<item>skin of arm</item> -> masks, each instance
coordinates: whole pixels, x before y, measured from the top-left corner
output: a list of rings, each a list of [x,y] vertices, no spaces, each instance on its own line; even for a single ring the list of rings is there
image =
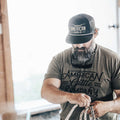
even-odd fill
[[[43,85],[41,91],[41,97],[49,101],[50,102],[57,104],[65,103],[66,102],[70,102],[72,104],[77,104],[81,107],[88,107],[90,105],[91,99],[89,96],[83,93],[71,93],[63,91],[59,89],[61,84],[61,81],[59,79],[55,78],[47,78],[49,79],[45,79],[43,83]]]
[[[93,107],[95,114],[96,117],[100,117],[104,115],[105,113],[109,112],[116,113],[120,113],[120,90],[114,90],[114,91],[116,94],[117,98],[111,101],[104,101],[106,102],[102,101],[95,101],[92,103],[91,104]],[[88,114],[90,114],[90,111],[88,111]]]

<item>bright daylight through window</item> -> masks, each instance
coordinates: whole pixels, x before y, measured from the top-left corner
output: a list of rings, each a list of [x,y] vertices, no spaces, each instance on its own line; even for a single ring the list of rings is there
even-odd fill
[[[40,92],[43,79],[49,63],[53,56],[65,49],[72,46],[65,42],[65,39],[68,33],[68,20],[74,15],[81,13],[87,13],[91,15],[95,18],[96,22],[96,27],[100,28],[99,36],[96,40],[96,42],[116,51],[116,45],[115,38],[116,32],[112,29],[108,29],[108,25],[115,21],[115,0],[90,0],[92,1],[86,0],[58,0],[60,1],[54,0],[8,0],[8,10],[9,22],[10,36],[11,46],[12,62],[12,66],[14,86],[15,103],[18,104],[25,102],[36,100],[41,100]]]

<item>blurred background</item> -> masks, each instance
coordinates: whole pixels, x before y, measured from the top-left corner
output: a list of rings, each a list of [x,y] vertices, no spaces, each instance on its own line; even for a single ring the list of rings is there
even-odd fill
[[[120,32],[119,26],[120,12],[120,7],[117,0],[7,0],[8,8],[9,27],[10,35],[10,40],[12,60],[12,67],[14,87],[14,91],[15,107],[19,114],[23,114],[23,111],[27,111],[27,112],[31,110],[33,114],[48,111],[59,109],[59,105],[53,107],[53,105],[42,99],[40,94],[41,88],[47,68],[53,56],[67,48],[72,47],[65,42],[66,37],[68,33],[68,22],[71,17],[75,15],[80,13],[84,13],[89,14],[94,17],[96,23],[96,27],[99,28],[99,34],[96,39],[96,43],[106,47],[120,54],[119,34]],[[52,106],[50,109],[46,106]]]

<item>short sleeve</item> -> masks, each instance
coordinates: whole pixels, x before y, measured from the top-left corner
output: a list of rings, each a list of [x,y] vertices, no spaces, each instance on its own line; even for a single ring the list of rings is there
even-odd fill
[[[120,89],[120,63],[118,64],[117,65],[117,61],[114,65],[115,72],[112,74],[112,89]],[[120,62],[120,61],[119,60],[119,62]]]
[[[60,63],[56,57],[53,57],[53,58],[50,63],[48,67],[47,73],[45,74],[44,79],[51,78],[56,78],[61,79],[61,72],[60,67]]]

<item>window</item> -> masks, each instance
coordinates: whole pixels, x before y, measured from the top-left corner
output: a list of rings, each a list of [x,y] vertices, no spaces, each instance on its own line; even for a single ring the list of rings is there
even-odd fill
[[[117,52],[116,32],[112,29],[108,29],[108,25],[114,22],[116,17],[115,5],[115,1],[111,0],[98,0],[100,1],[93,0],[89,1],[89,0],[51,0],[18,0],[20,1],[14,0],[8,0],[8,13],[9,17],[10,35],[11,44],[12,60],[14,87],[15,103],[18,104],[35,100],[41,100],[40,92],[45,73],[47,69],[49,63],[53,56],[65,49],[72,46],[64,42],[67,34],[68,34],[68,22],[71,17],[76,14],[83,13],[87,13],[92,15],[95,19],[96,23],[96,27],[100,28],[99,35],[96,39],[96,42],[113,50]]]

